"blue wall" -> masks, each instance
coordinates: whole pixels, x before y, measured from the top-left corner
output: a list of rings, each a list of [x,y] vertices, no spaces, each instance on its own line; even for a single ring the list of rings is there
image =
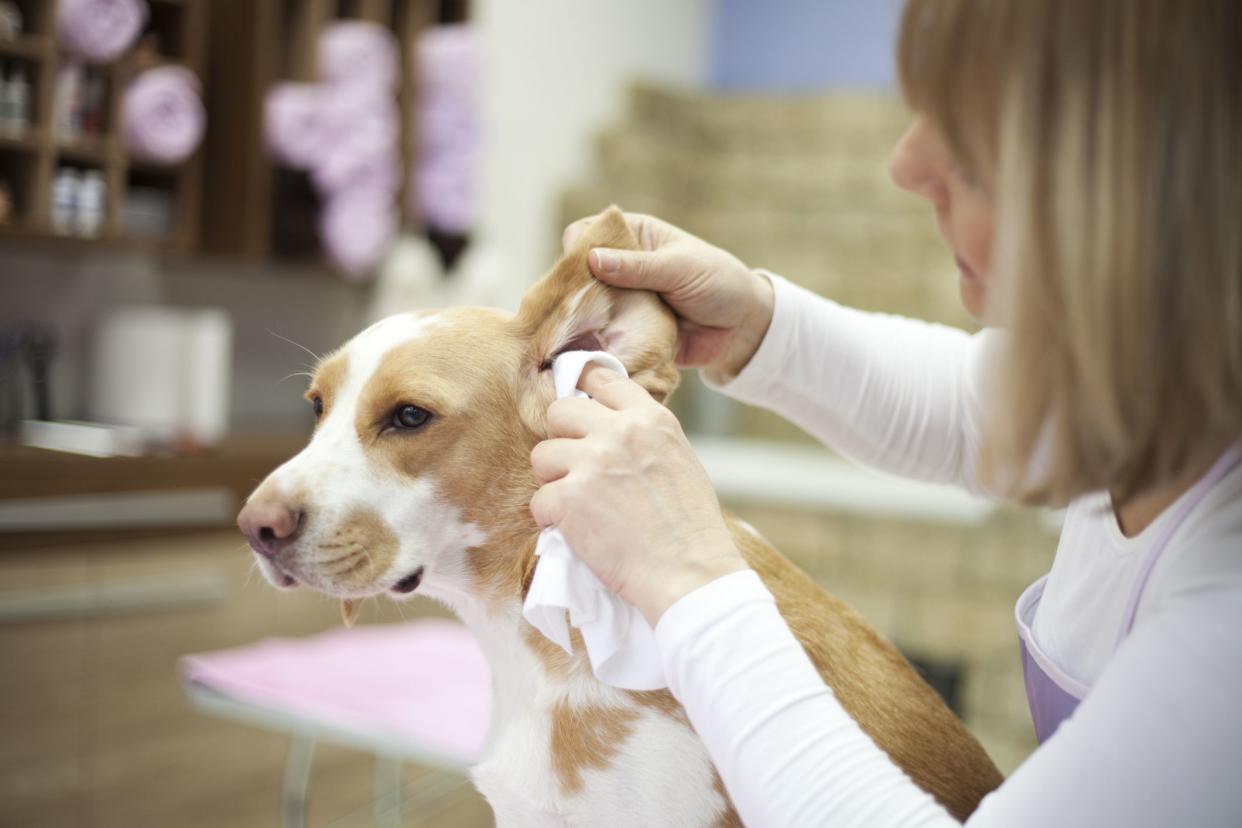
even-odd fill
[[[893,53],[901,0],[716,0],[711,43],[709,81],[715,88],[741,91],[800,92],[824,89],[892,89],[896,86]]]

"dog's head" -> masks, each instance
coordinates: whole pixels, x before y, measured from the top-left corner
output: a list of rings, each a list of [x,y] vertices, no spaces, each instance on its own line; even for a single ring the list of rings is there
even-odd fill
[[[537,531],[527,507],[536,487],[528,452],[546,433],[546,411],[554,397],[550,363],[559,352],[579,349],[606,350],[619,358],[633,378],[661,401],[676,387],[676,322],[670,310],[652,293],[614,289],[592,278],[585,261],[591,246],[637,248],[637,242],[615,207],[602,214],[546,276],[527,291],[517,315],[478,307],[401,314],[376,323],[319,363],[306,396],[315,410],[317,425],[308,446],[268,476],[251,495],[238,518],[266,579],[279,588],[302,584],[348,600],[386,592],[402,596],[418,589],[453,604],[471,595],[494,599],[520,594],[531,565],[530,554]]]

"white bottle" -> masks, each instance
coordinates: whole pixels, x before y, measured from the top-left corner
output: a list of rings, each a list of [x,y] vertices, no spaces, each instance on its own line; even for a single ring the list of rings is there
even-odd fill
[[[73,223],[78,236],[93,237],[99,235],[102,229],[105,210],[106,184],[102,170],[90,170],[83,173],[77,185],[73,216]]]
[[[74,217],[80,180],[78,172],[70,167],[62,167],[53,180],[51,198],[51,224],[54,232],[62,234],[68,234],[72,232],[74,227]]]
[[[23,17],[20,7],[11,0],[0,0],[0,40],[11,41],[21,36],[23,29]]]
[[[83,68],[77,64],[68,62],[61,65],[56,80],[54,111],[54,131],[57,139],[63,142],[73,142],[79,138],[81,129],[81,105],[83,78]]]
[[[14,100],[10,93],[10,85],[8,79],[8,72],[0,68],[0,133],[11,136],[16,130],[16,110],[14,106]]]
[[[20,134],[25,132],[29,125],[29,115],[30,85],[23,66],[19,61],[10,76],[7,85],[7,96],[9,100],[9,117],[7,123],[10,134]]]

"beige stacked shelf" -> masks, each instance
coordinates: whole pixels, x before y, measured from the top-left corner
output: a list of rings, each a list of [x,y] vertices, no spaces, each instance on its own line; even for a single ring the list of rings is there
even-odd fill
[[[18,133],[0,135],[0,177],[8,183],[15,203],[9,221],[0,225],[0,240],[35,240],[52,244],[121,246],[186,252],[196,248],[199,236],[202,166],[202,150],[177,165],[150,164],[129,158],[122,133],[120,110],[123,90],[138,68],[131,52],[112,63],[85,67],[101,77],[104,90],[103,115],[97,132],[67,137],[58,133],[56,121],[56,88],[58,74],[74,58],[60,49],[55,32],[57,0],[28,0],[21,3],[26,29],[16,40],[0,40],[0,61],[18,61],[26,70],[31,92],[27,126]],[[185,66],[202,80],[205,72],[207,0],[149,0],[150,14],[144,35],[154,34],[160,45],[160,61]],[[79,236],[71,227],[58,229],[53,221],[52,189],[60,169],[99,171],[105,183],[106,195],[98,231]],[[125,221],[128,198],[134,187],[152,187],[170,205],[172,215],[166,232],[138,233],[128,228]]]

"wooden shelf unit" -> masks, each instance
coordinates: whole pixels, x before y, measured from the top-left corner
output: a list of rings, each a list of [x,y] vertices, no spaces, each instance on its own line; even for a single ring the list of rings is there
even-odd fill
[[[279,166],[270,156],[264,136],[264,108],[267,91],[278,81],[316,81],[316,47],[321,30],[336,19],[361,19],[386,25],[397,39],[403,64],[398,98],[403,164],[402,189],[398,197],[403,229],[418,230],[420,220],[409,208],[406,187],[415,158],[416,42],[423,28],[445,20],[446,10],[459,20],[466,16],[466,3],[440,0],[211,0],[212,56],[207,98],[215,129],[209,131],[207,162],[210,168],[228,170],[230,175],[213,175],[205,182],[203,248],[208,253],[257,261],[277,259],[322,263],[315,218],[321,205],[305,174]]]
[[[10,184],[15,204],[10,222],[0,226],[0,241],[33,241],[77,247],[103,245],[185,251],[196,249],[199,234],[203,152],[201,148],[183,163],[162,167],[161,186],[167,190],[172,203],[173,223],[172,232],[155,236],[137,235],[125,229],[125,210],[129,191],[136,181],[141,183],[152,165],[132,161],[125,148],[120,119],[122,92],[135,73],[133,55],[128,53],[113,63],[85,68],[102,76],[105,89],[104,120],[99,134],[67,140],[55,133],[55,100],[57,79],[61,66],[74,59],[61,50],[54,31],[58,0],[27,0],[21,4],[28,30],[16,40],[0,41],[0,62],[21,61],[31,82],[29,127],[21,135],[0,135],[0,175]],[[150,0],[151,13],[144,34],[153,33],[160,39],[163,59],[187,67],[205,82],[207,0]],[[61,167],[102,171],[107,188],[100,234],[84,237],[56,232],[51,219],[51,189]]]

